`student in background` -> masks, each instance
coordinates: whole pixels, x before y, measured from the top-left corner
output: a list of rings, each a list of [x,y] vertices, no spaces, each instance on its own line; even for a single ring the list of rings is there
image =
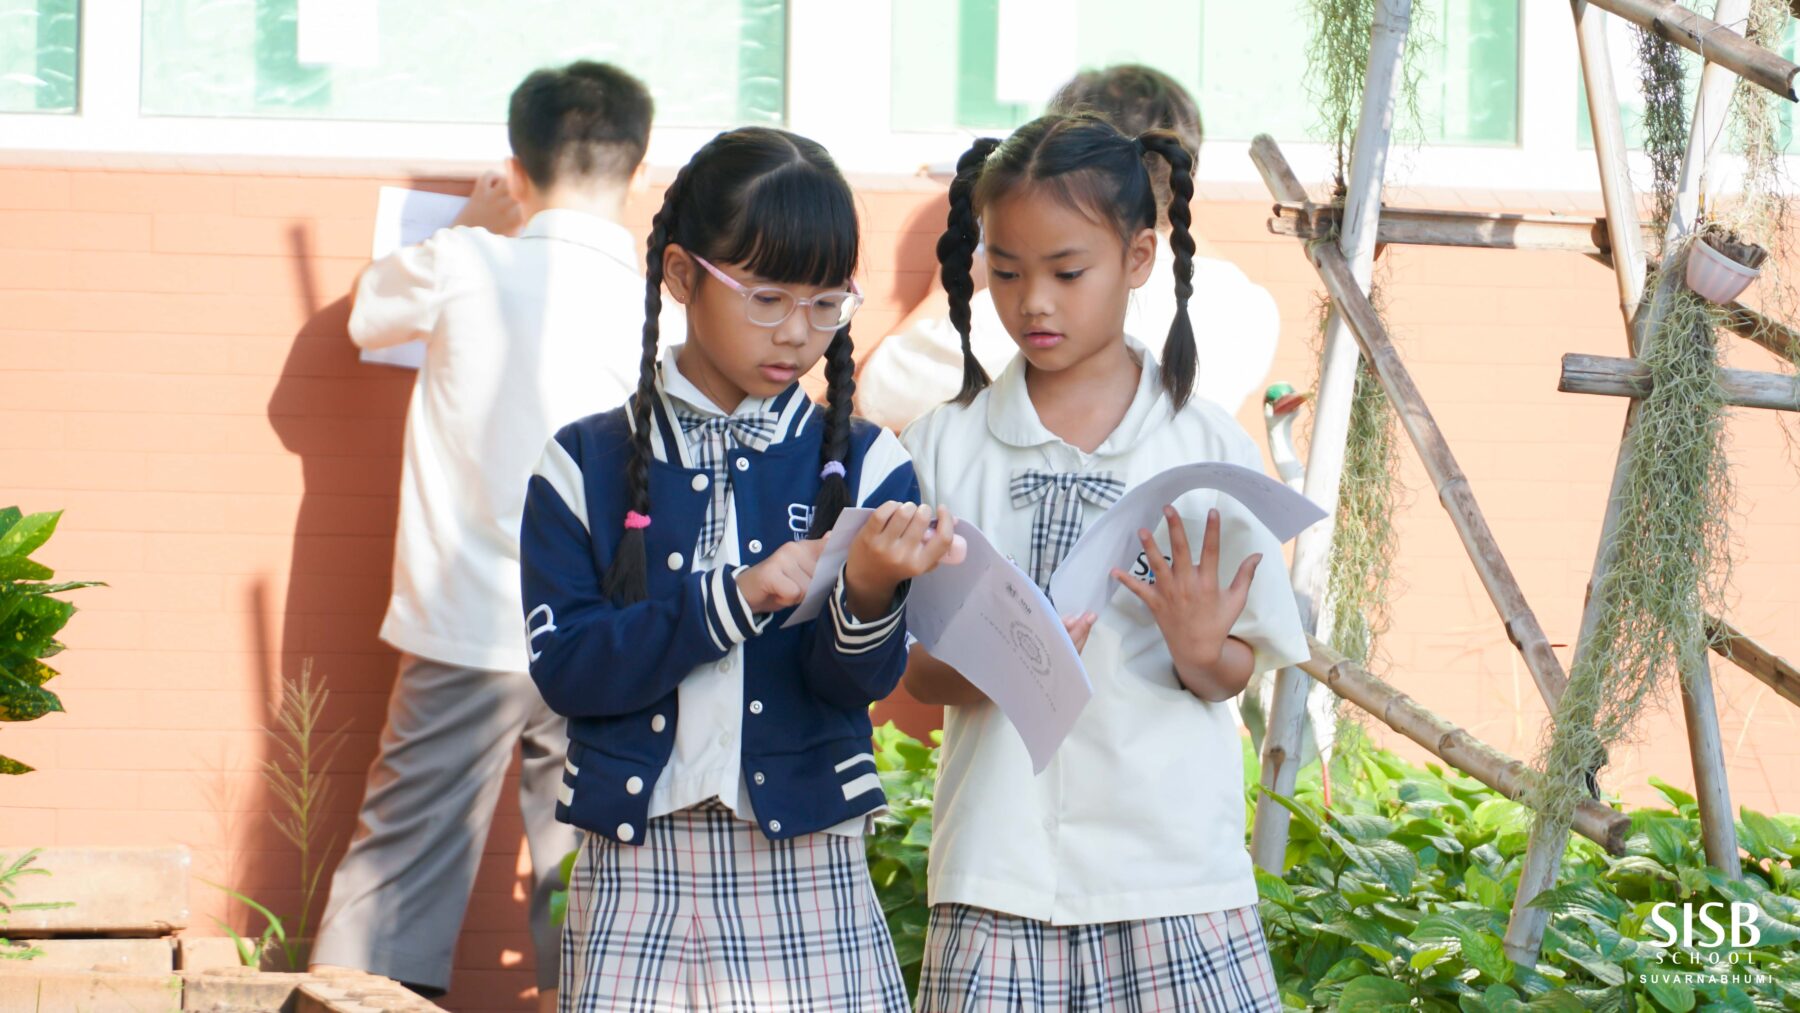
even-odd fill
[[[369,265],[358,280],[348,330],[358,346],[371,349],[421,339],[427,351],[408,409],[391,601],[379,635],[403,655],[350,850],[336,872],[312,957],[318,964],[361,968],[391,977],[429,994],[448,989],[457,939],[506,771],[516,748],[523,752],[520,799],[533,868],[530,914],[538,985],[552,1005],[558,974],[558,931],[549,921],[549,899],[576,836],[553,817],[567,743],[565,721],[546,706],[529,677],[519,591],[518,537],[527,481],[547,438],[562,424],[622,402],[634,386],[644,302],[637,243],[619,221],[626,196],[639,186],[654,106],[644,85],[616,67],[585,61],[528,75],[512,95],[507,123],[513,153],[505,175],[485,175],[455,226]]]
[[[1195,394],[1235,414],[1252,394],[1259,394],[1273,359],[1279,332],[1279,315],[1273,298],[1201,237],[1195,236],[1193,308],[1198,360]],[[956,395],[962,380],[961,340],[944,290],[936,285],[901,325],[866,358],[858,381],[858,409],[869,419],[897,429]],[[1150,67],[1128,64],[1080,74],[1063,86],[1050,104],[1049,113],[1094,112],[1131,137],[1153,129],[1172,130],[1196,159],[1202,140],[1201,116],[1193,99],[1175,80]],[[984,285],[986,279],[978,258],[974,273],[977,290],[968,305],[973,352],[989,375],[998,375],[1017,352]],[[1144,335],[1167,333],[1175,312],[1174,294],[1164,286],[1147,286],[1134,293],[1126,319],[1127,333]],[[1154,158],[1148,163],[1158,200],[1156,275],[1165,277],[1173,268],[1167,205],[1169,200],[1168,168]]]

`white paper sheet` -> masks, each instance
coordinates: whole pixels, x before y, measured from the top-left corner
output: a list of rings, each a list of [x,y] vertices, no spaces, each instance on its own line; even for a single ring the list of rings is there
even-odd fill
[[[1006,559],[972,523],[958,520],[956,531],[966,540],[966,558],[959,564],[941,566],[913,581],[907,603],[907,628],[933,655],[958,670],[1001,708],[1021,734],[1038,772],[1045,767],[1093,692],[1074,645],[1050,602],[1023,571]],[[783,626],[811,620],[821,612],[858,531],[866,524],[872,509],[845,509],[827,539],[806,598]]]
[[[1257,471],[1227,463],[1211,462],[1185,465],[1164,471],[1129,490],[1083,532],[1052,575],[1049,594],[1062,614],[1069,615],[1101,611],[1119,586],[1110,574],[1113,567],[1128,571],[1142,548],[1137,536],[1138,529],[1154,530],[1162,520],[1162,509],[1185,493],[1198,489],[1213,489],[1231,497],[1247,509],[1283,543],[1326,516],[1325,512],[1299,493]],[[1205,532],[1189,530],[1187,535],[1197,552]]]
[[[403,247],[421,242],[439,230],[450,226],[467,202],[466,198],[426,191],[386,186],[380,187],[370,259],[378,259]],[[425,353],[424,342],[409,342],[401,345],[360,351],[360,359],[364,362],[416,369],[423,367]]]

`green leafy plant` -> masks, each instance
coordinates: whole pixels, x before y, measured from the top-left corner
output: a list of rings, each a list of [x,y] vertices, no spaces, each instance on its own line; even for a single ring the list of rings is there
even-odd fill
[[[13,903],[15,882],[28,876],[50,876],[49,870],[33,866],[39,854],[39,849],[31,849],[8,864],[0,860],[0,926],[4,925],[14,911],[59,909],[74,906],[68,902],[45,902]],[[0,960],[29,960],[43,955],[43,951],[28,943],[16,943],[0,935]]]
[[[1553,912],[1539,964],[1528,968],[1508,961],[1501,943],[1532,821],[1531,811],[1469,778],[1434,766],[1417,768],[1382,750],[1337,760],[1336,793],[1328,809],[1310,789],[1280,801],[1294,816],[1285,876],[1258,871],[1261,912],[1285,1006],[1297,1009],[1491,1011],[1586,1009],[1681,1013],[1693,1009],[1784,1009],[1800,1005],[1800,881],[1791,866],[1800,818],[1743,811],[1744,879],[1738,883],[1705,866],[1693,796],[1652,778],[1672,808],[1635,811],[1625,856],[1614,858],[1586,839],[1574,838],[1564,856],[1557,886],[1537,901]],[[1756,904],[1760,942],[1746,949],[1658,946],[1658,904]],[[1689,975],[1724,979],[1734,973],[1741,981],[1689,981]],[[1659,909],[1678,926],[1682,915]]]
[[[310,916],[325,869],[324,857],[335,846],[335,837],[321,846],[317,840],[331,794],[326,772],[341,747],[344,730],[323,731],[322,724],[329,693],[321,680],[314,682],[311,659],[306,660],[297,680],[284,680],[282,698],[275,714],[275,727],[268,732],[282,750],[282,756],[264,762],[264,779],[282,808],[270,816],[279,831],[298,851],[301,888],[300,911],[289,922],[244,894],[217,884],[211,884],[244,904],[264,919],[264,930],[255,937],[243,937],[222,920],[213,919],[233,940],[246,966],[262,966],[277,954],[289,970],[300,970],[308,963]]]
[[[889,807],[865,842],[871,875],[909,991],[916,991],[929,913],[927,902],[927,851],[932,831],[933,801],[941,732],[933,731],[929,747],[888,722],[874,731],[874,757]]]
[[[54,534],[61,511],[23,515],[19,507],[0,509],[0,722],[26,722],[63,709],[60,699],[44,685],[59,673],[44,661],[65,649],[55,638],[76,611],[75,605],[52,596],[66,591],[101,585],[91,581],[51,583],[54,571],[29,557]],[[0,774],[24,774],[34,768],[0,755]]]

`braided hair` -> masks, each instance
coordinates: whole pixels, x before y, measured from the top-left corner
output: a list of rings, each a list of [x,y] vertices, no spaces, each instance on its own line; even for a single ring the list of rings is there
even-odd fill
[[[604,581],[604,592],[617,605],[630,605],[647,596],[647,565],[644,529],[650,522],[651,407],[657,396],[656,377],[665,251],[671,243],[714,262],[740,264],[753,273],[778,283],[824,286],[847,283],[855,273],[860,235],[850,188],[824,147],[806,138],[774,128],[746,127],[719,134],[698,151],[666,190],[647,241],[643,344],[638,385],[627,405],[632,424],[632,452],[626,468],[628,511],[624,532]],[[848,324],[836,332],[826,350],[827,401],[821,452],[821,483],[813,505],[812,537],[829,530],[851,499],[844,468],[849,451],[854,380],[853,343]],[[710,283],[708,277],[697,275],[695,285]]]
[[[1047,115],[1022,126],[1004,141],[981,137],[961,158],[951,188],[947,226],[937,249],[952,322],[961,336],[965,379],[955,402],[966,405],[991,381],[973,354],[969,327],[973,253],[979,238],[979,214],[1004,194],[1023,186],[1039,187],[1067,207],[1111,222],[1125,241],[1142,229],[1155,227],[1158,217],[1157,191],[1146,160],[1154,156],[1168,165],[1170,196],[1167,211],[1171,233],[1178,308],[1161,352],[1161,383],[1176,408],[1184,406],[1193,392],[1198,357],[1189,310],[1196,245],[1191,235],[1192,156],[1176,133],[1158,128],[1128,138],[1097,114]]]

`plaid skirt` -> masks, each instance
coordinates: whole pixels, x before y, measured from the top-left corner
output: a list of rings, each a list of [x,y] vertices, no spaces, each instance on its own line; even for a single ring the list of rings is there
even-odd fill
[[[571,880],[562,949],[559,1013],[672,1013],[704,1010],[722,1013],[904,1013],[908,1008],[906,992],[883,915],[868,875],[862,838],[821,833],[775,843],[718,803],[649,820],[646,843],[633,848],[590,833],[584,836]]]
[[[1115,923],[1060,926],[957,904],[933,906],[928,927],[917,1008],[920,1013],[980,1013],[994,1009],[1011,1013],[1072,1013],[1092,1011],[1249,1011],[1279,1013],[1281,1006],[1271,963],[1255,906],[1204,914]]]

